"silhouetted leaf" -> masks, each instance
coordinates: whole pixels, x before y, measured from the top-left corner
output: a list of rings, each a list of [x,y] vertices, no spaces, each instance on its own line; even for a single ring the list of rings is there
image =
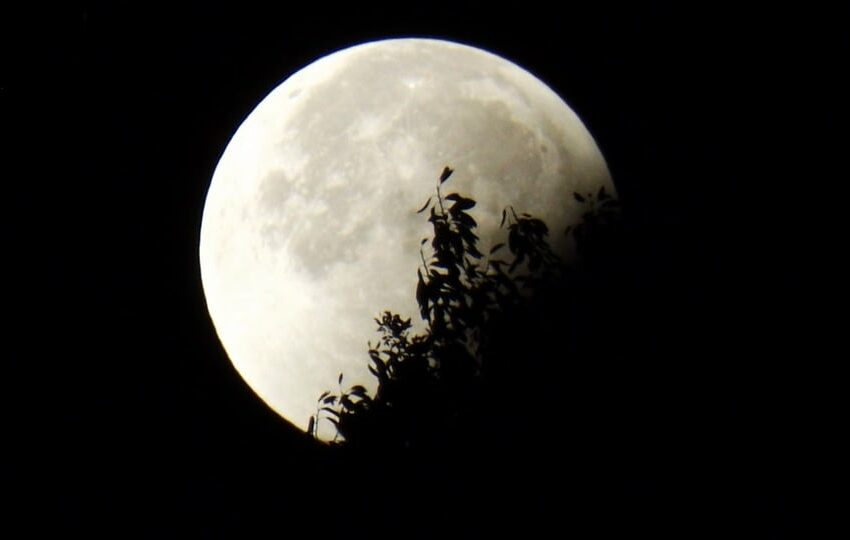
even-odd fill
[[[489,252],[490,255],[492,255],[497,251],[503,247],[504,247],[505,244],[503,243],[499,243],[494,246],[493,246]]]
[[[500,228],[503,227],[506,220],[507,214],[507,209],[503,209],[502,214],[500,225]]]
[[[427,241],[428,240],[427,238],[423,238],[420,242],[420,246],[424,245]]]
[[[473,199],[463,197],[456,193],[452,193],[444,198],[455,202],[451,208],[456,212],[462,210],[466,210],[470,209],[474,207],[476,203]]]
[[[336,400],[336,396],[327,396],[329,397],[325,397],[322,401],[322,403],[327,404],[334,404]]]
[[[470,244],[467,248],[468,253],[477,258],[481,258],[483,256],[482,255],[476,247],[475,248],[474,242],[470,242]]]
[[[446,269],[450,268],[453,264],[441,258],[438,258],[431,262],[431,268],[436,267]],[[429,275],[434,275],[435,271],[431,269]]]
[[[321,401],[331,394],[330,393],[329,391],[324,391],[320,396],[318,400]]]
[[[440,182],[441,184],[447,180],[451,175],[454,171],[450,167],[446,166],[440,176]]]
[[[573,194],[576,201],[581,202],[585,202],[585,198],[580,194],[578,192],[574,192]]]
[[[519,245],[520,241],[518,229],[512,225],[508,237],[508,242],[509,248],[512,253],[517,253],[519,249]]]
[[[341,384],[343,379],[343,375],[344,374],[340,373],[338,379],[338,384]]]
[[[548,228],[546,224],[541,219],[532,218],[527,221],[528,228],[534,233],[542,236],[548,234]]]
[[[339,412],[334,409],[330,407],[322,407],[321,410],[322,411],[335,416],[338,417],[340,416]]]
[[[460,213],[457,217],[460,222],[466,227],[470,229],[477,227],[477,222],[472,217],[465,213]]]
[[[429,197],[426,203],[416,212],[417,214],[421,213],[426,209],[427,209],[431,202],[432,198],[433,197]]]
[[[427,286],[423,279],[421,271],[417,269],[418,280],[416,292],[416,298],[417,302],[420,307],[420,312],[423,319],[427,319]]]
[[[308,433],[312,434],[314,431],[315,424],[315,420],[314,416],[311,415],[309,419],[307,430]]]

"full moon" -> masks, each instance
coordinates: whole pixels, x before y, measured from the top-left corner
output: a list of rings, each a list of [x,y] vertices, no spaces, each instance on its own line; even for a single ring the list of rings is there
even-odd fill
[[[484,251],[501,239],[500,214],[508,204],[549,224],[551,244],[567,258],[571,249],[562,232],[581,215],[572,192],[615,191],[604,158],[582,121],[554,91],[527,71],[500,56],[466,45],[431,39],[392,39],[357,45],[320,58],[286,79],[263,99],[238,128],[220,158],[207,193],[201,226],[199,253],[202,283],[208,310],[221,343],[237,371],[262,400],[289,422],[305,431],[323,390],[337,390],[337,375],[344,374],[343,387],[360,383],[373,392],[377,383],[368,371],[367,341],[378,337],[374,318],[387,309],[414,321],[414,329],[423,330],[415,298],[420,241],[432,231],[419,209],[432,194],[445,165],[456,170],[443,189],[477,200],[473,211]]]

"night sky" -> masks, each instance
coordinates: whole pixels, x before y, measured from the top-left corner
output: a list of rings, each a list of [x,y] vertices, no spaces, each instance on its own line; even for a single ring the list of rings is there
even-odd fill
[[[808,215],[836,179],[824,159],[839,147],[831,138],[836,58],[846,57],[847,43],[830,30],[837,14],[712,9],[565,7],[559,14],[529,2],[498,8],[493,2],[428,3],[391,7],[320,4],[294,11],[280,2],[254,10],[239,2],[178,8],[92,5],[8,15],[4,27],[0,97],[5,151],[3,215],[9,269],[5,306],[12,321],[2,381],[5,415],[3,477],[14,502],[6,511],[33,527],[149,536],[228,537],[262,533],[299,538],[329,532],[396,531],[401,539],[450,526],[432,515],[462,516],[466,523],[443,534],[548,531],[562,537],[615,533],[633,536],[786,538],[808,529],[810,453],[816,437],[814,397],[823,396],[818,331],[824,327],[814,314],[814,261],[821,248]],[[586,499],[579,485],[539,477],[512,491],[510,481],[522,473],[505,472],[501,488],[519,498],[492,509],[434,495],[456,489],[447,478],[423,488],[432,504],[406,509],[401,494],[381,492],[376,477],[428,481],[422,471],[374,471],[330,456],[258,400],[230,366],[205,309],[196,254],[204,196],[218,159],[242,118],[287,76],[320,56],[359,42],[401,35],[446,38],[488,49],[530,70],[562,96],[583,120],[607,159],[630,227],[635,264],[628,275],[640,307],[632,310],[635,364],[643,365],[646,389],[626,405],[648,415],[617,426],[630,433],[610,455],[619,473]],[[542,443],[535,442],[504,471],[538,455]],[[569,467],[572,454],[566,450],[549,458]],[[548,491],[566,493],[564,502],[555,497],[536,503]],[[375,522],[375,508],[394,509]]]

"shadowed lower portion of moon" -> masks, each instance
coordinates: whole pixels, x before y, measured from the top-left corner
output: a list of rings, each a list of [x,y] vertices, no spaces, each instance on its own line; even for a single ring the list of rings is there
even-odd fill
[[[319,393],[335,386],[337,373],[344,372],[347,384],[375,385],[367,370],[366,341],[375,337],[374,316],[385,309],[418,319],[414,295],[419,243],[429,233],[428,222],[415,212],[432,193],[441,169],[448,164],[456,169],[449,188],[479,201],[474,212],[484,246],[495,243],[502,209],[508,205],[546,220],[553,232],[553,244],[567,256],[568,246],[558,232],[577,219],[572,191],[614,190],[603,157],[579,119],[553,91],[516,65],[484,51],[444,41],[411,39],[375,42],[340,51],[306,67],[272,91],[240,126],[218,163],[207,197],[201,230],[200,263],[207,304],[219,338],[237,370],[260,397],[288,420],[304,430]]]

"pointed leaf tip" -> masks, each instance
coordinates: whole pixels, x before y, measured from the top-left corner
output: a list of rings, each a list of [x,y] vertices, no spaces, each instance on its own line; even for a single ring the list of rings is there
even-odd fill
[[[444,182],[450,177],[454,170],[447,166],[446,166],[440,176],[440,183]]]
[[[576,201],[581,202],[585,202],[585,198],[580,194],[578,192],[574,192],[573,194]]]
[[[418,210],[417,210],[416,214],[421,213],[430,205],[432,198],[433,197],[429,197],[425,204]]]

